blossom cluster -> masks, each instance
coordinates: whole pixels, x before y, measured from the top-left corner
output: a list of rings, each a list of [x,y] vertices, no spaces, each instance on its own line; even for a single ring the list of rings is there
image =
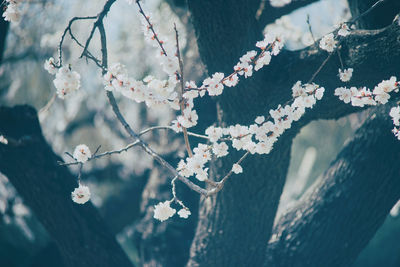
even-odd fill
[[[390,98],[390,92],[399,92],[399,84],[396,77],[392,76],[389,80],[385,80],[379,83],[372,91],[366,87],[359,88],[353,87],[349,88],[345,87],[340,87],[335,89],[335,94],[341,100],[345,103],[350,103],[354,106],[363,107],[366,105],[386,104]]]
[[[173,208],[172,209],[170,205],[172,201],[164,201],[166,202],[161,202],[154,206],[154,218],[160,220],[160,221],[164,221],[175,215],[176,211],[177,210]],[[183,207],[178,211],[178,215],[182,218],[188,218],[191,214],[190,210],[185,207]]]
[[[5,21],[14,22],[19,22],[21,17],[20,6],[22,0],[5,0],[5,5],[6,3],[5,9],[2,16],[3,16]]]
[[[70,66],[64,66],[59,68],[56,66],[54,58],[50,58],[44,62],[44,67],[51,75],[56,75],[53,83],[56,88],[58,97],[62,99],[69,95],[73,92],[79,90],[81,85],[80,82],[80,74],[72,70]]]
[[[335,94],[341,100],[345,103],[351,103],[352,106],[365,107],[363,106],[369,105],[386,104],[390,98],[390,93],[395,92],[395,93],[399,92],[399,85],[400,85],[395,76],[393,76],[388,80],[384,80],[374,87],[372,91],[366,87],[358,88],[354,87],[348,88],[344,87],[340,87],[335,89]],[[396,137],[400,140],[400,107],[398,106],[391,109],[389,115],[392,117],[393,123],[395,126],[392,131]]]
[[[168,105],[172,108],[178,110],[179,108],[179,100],[178,95],[175,89],[178,83],[177,75],[175,75],[177,64],[176,60],[175,67],[169,69],[176,69],[170,71],[171,74],[168,80],[159,80],[151,76],[147,76],[142,82],[129,77],[128,73],[125,66],[119,63],[112,64],[107,72],[103,77],[103,81],[105,86],[105,90],[119,92],[124,96],[139,103],[145,102],[148,107],[155,108],[164,105]],[[175,61],[170,61],[171,65]]]
[[[207,92],[209,96],[217,96],[222,94],[225,87],[233,87],[238,84],[240,75],[247,78],[253,75],[253,70],[256,71],[260,70],[264,66],[269,65],[272,57],[278,55],[283,46],[283,42],[278,38],[272,35],[266,34],[263,40],[257,42],[255,46],[259,48],[259,52],[252,50],[240,57],[239,61],[234,67],[234,72],[227,76],[220,72],[217,72],[205,79],[200,87],[197,86],[194,81],[190,81],[186,82],[184,90],[183,99],[185,107],[181,115],[177,117],[177,120],[172,121],[172,125],[177,132],[181,131],[182,127],[189,128],[196,125],[198,117],[196,112],[193,108],[193,100],[198,97],[203,97]]]
[[[292,87],[292,93],[294,99],[292,103],[284,106],[279,105],[278,108],[269,111],[269,116],[272,120],[266,121],[265,116],[259,116],[255,119],[255,123],[249,126],[239,125],[239,124],[225,128],[212,126],[208,127],[205,132],[210,142],[209,145],[200,143],[197,147],[193,149],[193,156],[181,160],[178,164],[177,171],[184,177],[189,177],[194,176],[200,181],[204,181],[208,179],[208,169],[206,165],[211,159],[213,154],[217,158],[226,156],[229,152],[229,147],[225,141],[229,141],[234,149],[247,151],[252,154],[269,154],[272,149],[274,144],[283,133],[292,126],[292,123],[299,120],[304,113],[306,108],[312,108],[323,96],[325,89],[315,84],[303,84],[299,81]],[[237,174],[243,171],[241,166],[237,163],[232,166],[232,171]]]
[[[334,33],[330,33],[321,38],[321,39],[319,43],[319,47],[324,50],[325,50],[330,53],[331,53],[336,49],[338,42],[339,41],[335,39],[335,37]],[[338,31],[337,32],[338,36],[345,37],[350,34],[350,29],[346,23],[342,23],[339,27]]]

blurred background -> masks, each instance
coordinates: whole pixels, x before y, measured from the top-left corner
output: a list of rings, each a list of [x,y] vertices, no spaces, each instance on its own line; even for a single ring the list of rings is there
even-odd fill
[[[12,23],[7,36],[4,58],[0,68],[0,105],[29,104],[37,109],[44,135],[56,153],[65,156],[64,152],[72,152],[76,145],[85,143],[94,151],[100,144],[103,150],[117,149],[126,145],[126,137],[123,131],[118,132],[113,130],[120,127],[109,107],[104,92],[100,70],[92,63],[80,58],[81,49],[67,39],[63,46],[64,62],[72,65],[73,69],[81,74],[81,89],[65,101],[54,97],[56,91],[52,82],[53,77],[43,67],[44,61],[50,57],[58,58],[57,46],[63,31],[72,17],[95,15],[101,10],[104,1],[49,0],[45,1],[28,1],[21,6],[23,15],[20,23]],[[139,217],[140,197],[153,163],[147,155],[136,149],[120,155],[89,162],[83,169],[83,180],[91,189],[93,202],[101,212],[120,243],[132,261],[138,262],[137,245],[132,235]],[[290,169],[278,212],[278,216],[293,205],[318,178],[364,120],[364,114],[352,114],[337,121],[316,121],[303,128],[294,141]],[[49,236],[5,176],[0,173],[0,266],[12,267],[33,266],[58,266],[58,255]],[[165,78],[155,56],[156,49],[144,41],[137,7],[121,0],[114,5],[104,21],[108,38],[108,54],[110,63],[119,62],[127,66],[130,76],[140,80],[149,75]],[[340,22],[350,18],[346,0],[322,0],[317,3],[279,19],[273,24],[266,27],[266,31],[272,31],[285,36],[287,49],[294,50],[303,48],[330,31]],[[205,70],[199,58],[194,33],[187,16],[173,10],[163,0],[147,0],[144,7],[155,23],[157,31],[174,43],[173,23],[177,23],[187,79],[198,81],[205,77]],[[383,266],[400,266],[400,217],[395,207],[383,225],[356,261],[354,267]],[[144,104],[137,104],[117,94],[122,111],[133,128],[138,131],[155,125],[169,125],[175,115],[170,109],[148,110]],[[164,155],[182,155],[182,140],[161,130],[148,135],[146,139],[154,149]],[[85,41],[91,28],[91,21],[78,21],[72,28],[75,35],[79,40]],[[98,56],[100,52],[99,42],[93,41],[90,47],[91,52]]]

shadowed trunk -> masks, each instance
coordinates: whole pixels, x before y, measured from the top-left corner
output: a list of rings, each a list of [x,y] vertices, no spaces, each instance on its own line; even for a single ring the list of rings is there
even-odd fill
[[[12,108],[0,107],[0,133],[8,139],[8,145],[0,144],[0,171],[7,176],[10,181],[15,187],[26,203],[32,210],[54,240],[58,248],[66,266],[108,266],[133,266],[111,234],[97,211],[91,203],[81,205],[74,203],[71,199],[71,193],[77,185],[76,178],[68,171],[67,167],[59,166],[58,161],[62,160],[54,153],[44,139],[42,135],[36,112],[28,106],[19,106]]]
[[[276,226],[267,252],[268,258],[265,266],[350,266],[378,229],[383,223],[390,210],[400,197],[400,165],[396,163],[400,157],[400,142],[391,134],[392,122],[388,115],[389,107],[381,107],[371,113],[371,117],[356,133],[354,138],[342,151],[313,188],[300,200],[299,204],[281,218]]]

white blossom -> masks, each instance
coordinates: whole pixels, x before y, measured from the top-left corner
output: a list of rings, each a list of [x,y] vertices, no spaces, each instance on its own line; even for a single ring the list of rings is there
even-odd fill
[[[213,151],[214,155],[216,155],[216,157],[223,157],[227,155],[228,155],[228,145],[224,142],[220,142],[222,143],[214,143],[212,151]]]
[[[74,189],[74,190],[71,194],[72,199],[75,203],[82,204],[83,204],[90,200],[91,194],[89,189],[90,188],[79,183],[79,187]]]
[[[347,24],[345,23],[343,23],[343,25],[342,23],[338,32],[338,36],[339,35],[344,37],[350,34],[350,30]]]
[[[209,138],[211,142],[215,142],[217,141],[222,137],[223,133],[223,132],[222,128],[218,127],[211,126],[206,129],[205,133]]]
[[[50,74],[54,74],[53,75],[57,73],[57,67],[56,69],[54,59],[55,58],[51,57],[49,59],[45,61],[44,66],[45,70],[47,70]]]
[[[337,41],[335,41],[333,32],[329,34],[325,35],[320,41],[320,45],[319,43],[320,48],[329,52],[333,52],[336,47]]]
[[[21,14],[19,10],[19,6],[18,4],[13,2],[9,2],[4,12],[3,13],[4,20],[12,22],[19,22],[20,18],[21,18]]]
[[[3,145],[7,145],[8,144],[8,140],[2,135],[0,135],[0,143],[5,144]]]
[[[353,68],[350,68],[346,69],[339,69],[339,75],[340,79],[342,82],[346,82],[350,81],[351,78],[353,73]]]
[[[226,86],[231,87],[236,86],[238,82],[238,78],[237,74],[233,74],[235,75],[232,75],[228,77],[223,82]]]
[[[166,202],[161,202],[154,206],[154,218],[160,220],[160,221],[164,221],[168,219],[173,216],[176,212],[176,210],[170,207],[170,201],[164,201]]]
[[[394,125],[399,126],[400,126],[400,106],[395,106],[397,107],[392,107],[389,113],[389,114],[392,118],[393,122]]]
[[[57,94],[59,98],[64,99],[66,95],[70,94],[70,93],[79,89],[80,87],[80,74],[74,71],[71,71],[69,67],[61,67],[58,71],[56,75],[56,77],[53,82],[57,90]]]
[[[236,174],[242,173],[243,171],[242,167],[240,165],[236,163],[234,165],[233,163],[232,171]]]
[[[92,155],[90,150],[85,144],[81,144],[77,146],[76,147],[74,151],[73,156],[78,162],[83,163],[84,163],[90,159]]]
[[[178,211],[178,215],[182,218],[183,218],[187,219],[191,214],[190,210],[186,208],[183,208]]]

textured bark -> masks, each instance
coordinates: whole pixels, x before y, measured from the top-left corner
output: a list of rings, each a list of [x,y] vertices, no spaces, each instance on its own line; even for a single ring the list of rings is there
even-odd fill
[[[141,210],[142,214],[141,219],[136,223],[133,238],[138,250],[141,262],[141,266],[157,266],[172,267],[183,266],[188,261],[189,255],[189,249],[193,238],[195,225],[197,220],[198,200],[198,195],[193,193],[189,188],[178,181],[176,184],[178,198],[184,202],[187,207],[191,210],[192,214],[188,219],[181,219],[177,215],[164,222],[153,219],[154,211],[154,205],[172,198],[171,193],[171,178],[169,174],[161,171],[157,168],[154,168],[147,184],[142,194]],[[178,210],[181,208],[177,205],[173,203],[173,207]]]
[[[92,204],[79,205],[71,201],[70,194],[77,185],[76,178],[68,171],[67,167],[60,166],[58,162],[60,158],[54,153],[43,138],[35,110],[27,106],[19,106],[12,108],[0,107],[0,133],[10,141],[8,145],[0,144],[0,171],[5,174],[15,187],[26,203],[32,210],[54,240],[62,256],[66,266],[133,266],[129,260],[107,228],[99,214]]]
[[[390,210],[400,197],[400,165],[396,163],[400,155],[400,142],[391,134],[392,123],[388,114],[389,110],[386,106],[371,112],[371,117],[356,133],[354,138],[343,150],[320,179],[318,183],[300,201],[298,205],[282,217],[276,226],[267,252],[268,258],[265,266],[350,266],[384,221]]]
[[[261,266],[264,262],[266,240],[270,235],[273,221],[286,176],[289,161],[291,140],[299,128],[312,120],[323,118],[339,118],[350,113],[360,110],[340,102],[333,94],[335,88],[343,85],[337,77],[338,69],[340,65],[339,58],[335,54],[314,81],[327,89],[325,98],[290,132],[281,138],[271,154],[265,157],[251,157],[251,161],[244,164],[244,174],[233,178],[227,182],[224,188],[217,196],[207,199],[202,199],[200,205],[199,220],[191,250],[191,258],[187,266]],[[218,98],[220,124],[227,125],[252,121],[256,116],[291,99],[291,87],[297,80],[307,82],[329,54],[319,49],[317,44],[300,51],[285,51],[272,61],[271,65],[240,84],[235,88],[225,90],[223,95]],[[253,48],[255,42],[261,38],[260,24],[254,19],[258,5],[257,1],[233,1],[227,6],[224,1],[187,1],[196,32],[201,57],[210,74],[216,71],[230,73],[234,64],[243,53]],[[346,67],[352,67],[356,70],[351,85],[373,86],[382,80],[398,73],[396,63],[400,58],[399,24],[396,23],[381,31],[355,31],[343,41],[340,51]],[[217,164],[214,177],[219,177],[227,170],[238,156],[235,152],[228,160]]]
[[[379,29],[384,27],[392,23],[394,17],[399,13],[400,7],[400,2],[397,0],[386,0],[376,8],[370,13],[366,19],[361,19],[356,22],[357,27],[363,29]],[[357,17],[361,14],[369,9],[373,5],[378,1],[376,0],[348,0],[349,7],[351,11],[353,17]]]
[[[244,171],[244,175],[235,175],[225,184],[224,189],[215,196],[200,201],[199,219],[194,240],[191,249],[191,258],[187,266],[259,266],[264,262],[266,238],[270,235],[275,214],[284,183],[289,162],[292,133],[282,137],[271,155],[265,156],[253,156],[242,164]],[[256,13],[259,6],[259,1],[233,1],[228,5],[223,1],[188,1],[189,7],[198,40],[200,55],[210,74],[219,71],[230,74],[234,65],[242,54],[253,48],[256,41],[262,38],[261,28],[255,18]],[[230,125],[237,123],[245,124],[254,119],[256,115],[264,114],[267,102],[263,92],[264,87],[259,78],[255,74],[253,78],[240,83],[236,88],[225,90],[223,95],[217,99],[220,110],[220,117],[219,124]],[[231,155],[225,162],[217,162],[212,175],[218,179],[228,171],[241,154],[231,151]]]

